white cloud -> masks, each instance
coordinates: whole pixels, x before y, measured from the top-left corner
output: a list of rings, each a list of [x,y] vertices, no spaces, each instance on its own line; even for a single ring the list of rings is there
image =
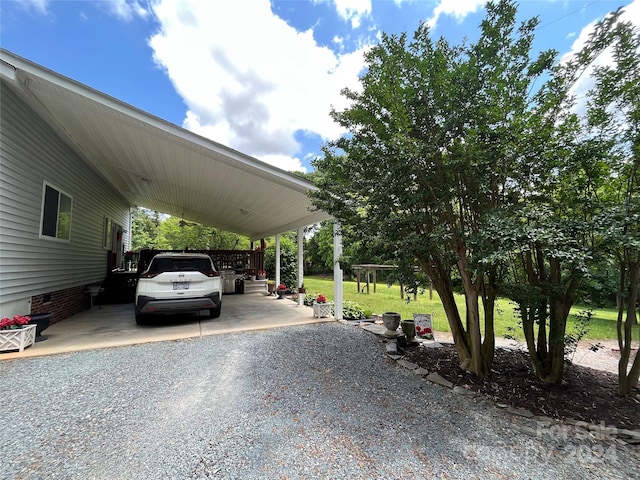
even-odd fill
[[[636,25],[640,26],[640,0],[635,0],[628,5],[624,7],[624,12],[622,16],[622,21],[628,21]]]
[[[294,136],[297,131],[315,133],[324,139],[335,138],[343,132],[328,116],[331,105],[343,109],[345,101],[338,92],[346,86],[358,88],[357,75],[363,67],[363,49],[350,53],[339,55],[315,42],[312,31],[299,32],[271,12],[269,0],[245,0],[241,2],[215,2],[158,0],[152,7],[161,29],[149,39],[156,63],[164,69],[188,107],[183,126],[218,142],[288,170],[301,170],[301,148]]]
[[[600,66],[609,65],[613,63],[612,55],[610,50],[605,50],[596,59],[592,65],[582,76],[573,88],[572,92],[575,96],[577,100],[576,111],[581,113],[585,111],[586,105],[586,94],[594,84],[594,80],[590,77],[593,67]],[[560,62],[564,62],[568,60],[580,51],[584,46],[593,31],[595,25],[602,18],[596,18],[582,29],[579,33],[571,46],[571,50],[563,55]],[[640,27],[640,0],[635,0],[628,5],[624,7],[624,11],[620,18],[621,22],[629,22]]]
[[[143,6],[140,0],[110,0],[99,5],[103,5],[117,17],[126,21],[131,21],[134,17],[146,18],[149,14],[148,10]]]
[[[488,0],[440,0],[434,10],[434,15],[426,22],[429,27],[434,29],[441,15],[448,15],[454,17],[458,22],[462,22],[466,17],[468,15],[475,12],[485,4]]]
[[[338,14],[346,20],[351,22],[351,26],[355,29],[359,28],[363,17],[370,16],[372,8],[371,0],[334,0]]]
[[[591,34],[596,23],[603,18],[595,18],[579,32],[571,47],[571,50],[563,56],[563,60],[575,54],[581,50]],[[630,4],[624,7],[623,12],[620,18],[620,21],[625,22],[629,22],[640,27],[640,0],[633,0]],[[576,36],[575,32],[572,36]]]
[[[136,17],[145,18],[150,14],[143,4],[147,1],[139,0],[108,0],[106,1],[97,1],[96,4],[105,9],[122,20],[129,21]],[[48,15],[48,7],[53,0],[16,0],[19,5],[28,10],[33,9],[37,14]],[[84,21],[88,18],[85,12],[79,14]]]
[[[36,13],[44,15],[48,13],[47,9],[50,2],[50,0],[18,0],[18,3],[23,7],[28,10],[33,9]]]

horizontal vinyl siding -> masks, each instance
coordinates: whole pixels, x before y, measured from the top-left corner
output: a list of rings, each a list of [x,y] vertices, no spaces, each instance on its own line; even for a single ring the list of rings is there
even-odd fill
[[[101,281],[107,273],[107,252],[103,248],[103,222],[105,215],[124,227],[126,240],[130,229],[127,203],[91,170],[74,151],[57,136],[54,131],[3,83],[2,88],[0,160],[0,303]],[[70,242],[39,238],[43,184],[44,180],[73,198]]]

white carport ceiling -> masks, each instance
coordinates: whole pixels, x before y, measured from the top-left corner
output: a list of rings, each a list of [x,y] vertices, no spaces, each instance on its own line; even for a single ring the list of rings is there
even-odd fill
[[[3,80],[49,124],[86,162],[133,206],[140,206],[246,236],[255,240],[331,218],[325,212],[313,210],[307,192],[315,188],[310,182],[158,118],[4,50],[0,50]]]

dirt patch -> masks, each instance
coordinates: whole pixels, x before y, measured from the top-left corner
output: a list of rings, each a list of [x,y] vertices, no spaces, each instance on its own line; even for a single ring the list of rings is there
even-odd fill
[[[640,429],[640,389],[635,388],[629,396],[620,398],[617,394],[617,375],[609,371],[605,371],[574,364],[566,367],[563,384],[559,385],[548,385],[537,380],[526,353],[519,350],[501,347],[497,347],[491,373],[486,379],[480,379],[473,374],[463,371],[459,366],[459,361],[455,348],[452,344],[442,344],[442,348],[415,347],[406,351],[405,359],[431,372],[436,371],[443,377],[454,384],[482,393],[496,402],[526,409],[537,415],[541,415],[559,419],[571,419],[621,428]]]

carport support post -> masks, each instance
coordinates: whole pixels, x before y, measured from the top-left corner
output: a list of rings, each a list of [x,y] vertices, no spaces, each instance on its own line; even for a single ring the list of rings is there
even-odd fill
[[[302,286],[304,281],[303,266],[303,249],[304,231],[303,227],[299,227],[297,231],[297,253],[298,273],[297,275],[298,287]],[[304,302],[304,294],[298,293],[297,298],[298,302],[298,306],[302,306]]]
[[[276,234],[275,257],[275,282],[276,288],[281,283],[280,280],[280,254],[281,256],[280,247],[280,234]]]
[[[343,274],[339,260],[342,254],[342,244],[341,225],[336,221],[334,221],[334,299],[334,316],[336,320],[343,320]]]

